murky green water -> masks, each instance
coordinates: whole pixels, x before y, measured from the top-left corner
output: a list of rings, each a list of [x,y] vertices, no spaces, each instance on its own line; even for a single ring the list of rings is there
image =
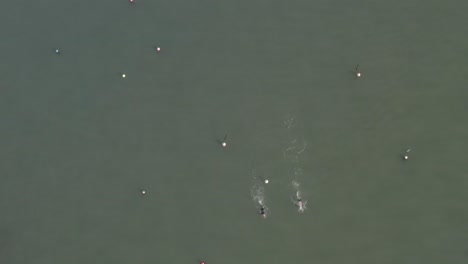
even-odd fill
[[[459,0],[439,1],[305,1],[223,1],[137,0],[134,6],[124,0],[78,1],[45,0],[41,1],[7,1],[0,8],[1,32],[0,95],[0,261],[7,264],[96,263],[195,263],[203,259],[207,264],[270,263],[386,264],[441,263],[459,264],[468,262],[468,184],[467,163],[468,37],[466,33],[468,2]],[[305,214],[299,214],[291,198],[298,189],[307,205]],[[269,215],[265,221],[258,214],[258,198],[262,198]],[[363,77],[354,80],[353,70],[358,63]],[[228,148],[222,149],[217,142],[227,134]],[[408,162],[400,157],[410,147]],[[152,46],[160,46],[163,50],[157,55]],[[267,186],[259,179],[269,179]]]

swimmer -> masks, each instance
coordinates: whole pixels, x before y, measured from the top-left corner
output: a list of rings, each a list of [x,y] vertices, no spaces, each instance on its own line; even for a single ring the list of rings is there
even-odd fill
[[[307,202],[302,200],[300,196],[299,190],[297,193],[296,191],[296,204],[298,207],[298,212],[302,213],[304,212],[306,208],[306,204]]]
[[[264,206],[262,205],[261,204],[260,210],[260,214],[265,220],[266,216],[266,210]]]
[[[266,218],[268,213],[268,209],[265,204],[264,187],[262,186],[255,185],[251,192],[252,197],[255,203],[255,205],[259,213],[262,217],[262,218]]]

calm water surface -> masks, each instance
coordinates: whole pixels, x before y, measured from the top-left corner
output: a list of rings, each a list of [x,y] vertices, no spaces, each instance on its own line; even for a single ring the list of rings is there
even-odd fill
[[[468,263],[468,176],[466,150],[468,146],[468,69],[467,0],[430,1],[256,0],[220,1],[136,0],[134,6],[124,0],[76,1],[43,0],[39,1],[5,1],[0,9],[0,72],[0,262],[5,264],[96,263],[196,263],[203,260],[208,264],[289,263],[361,264]],[[296,191],[300,191],[308,209],[300,215],[292,200]],[[260,198],[269,210],[265,221],[257,213]],[[222,149],[217,142],[227,134],[228,148]],[[355,80],[353,70],[358,63],[363,76]],[[400,158],[410,147],[408,162]],[[157,55],[155,45],[163,49]]]

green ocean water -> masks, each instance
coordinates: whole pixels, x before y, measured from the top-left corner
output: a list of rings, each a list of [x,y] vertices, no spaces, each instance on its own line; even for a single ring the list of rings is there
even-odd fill
[[[124,0],[76,1],[78,0],[6,1],[0,7],[0,73],[0,262],[5,264],[96,263],[196,263],[203,260],[208,264],[291,263],[359,264],[468,263],[468,132],[468,33],[468,1],[405,0],[382,1],[304,0],[279,1],[250,0],[226,1],[136,0],[133,6]],[[308,207],[301,215],[291,198],[299,190]],[[260,218],[255,195],[260,196],[269,210],[267,219]],[[355,80],[353,71],[358,63],[363,76]],[[223,149],[217,142],[227,134],[228,147]],[[409,148],[409,161],[400,158]],[[154,45],[163,48],[157,55]],[[270,179],[267,186],[259,179]]]

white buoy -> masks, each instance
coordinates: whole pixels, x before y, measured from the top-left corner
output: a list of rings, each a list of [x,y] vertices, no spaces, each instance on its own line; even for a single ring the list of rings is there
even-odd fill
[[[156,51],[159,53],[161,50],[161,48],[160,47],[156,47]]]
[[[268,178],[267,180],[266,178],[264,182],[266,183],[264,184],[266,184],[270,183],[269,182]]]
[[[359,64],[358,64],[355,69],[356,78],[362,77],[361,76],[361,72],[357,69],[359,69]]]
[[[145,189],[144,191],[143,189],[141,192],[142,195],[145,195],[146,193]]]
[[[227,145],[227,143],[226,142],[222,142],[221,146],[222,144],[222,147],[226,147]]]
[[[126,74],[122,74],[122,78],[126,78]]]
[[[405,155],[403,156],[405,160],[408,160],[409,158],[409,156],[407,155]],[[406,153],[408,153],[412,150],[410,149],[408,149],[407,148]]]

